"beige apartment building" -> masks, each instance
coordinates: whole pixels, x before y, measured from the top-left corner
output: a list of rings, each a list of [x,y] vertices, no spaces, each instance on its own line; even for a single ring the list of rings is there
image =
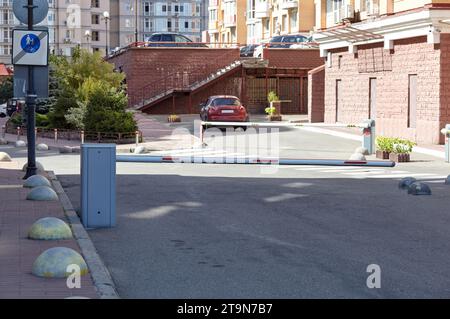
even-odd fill
[[[209,42],[214,43],[221,43],[228,44],[235,43],[244,44],[247,42],[246,13],[246,0],[209,0],[208,7],[209,15],[208,26]]]
[[[291,34],[303,34],[308,35],[313,28],[315,20],[314,15],[315,6],[313,0],[209,0],[209,24],[208,31],[211,42],[236,42],[240,44],[252,44],[267,40],[276,35]]]

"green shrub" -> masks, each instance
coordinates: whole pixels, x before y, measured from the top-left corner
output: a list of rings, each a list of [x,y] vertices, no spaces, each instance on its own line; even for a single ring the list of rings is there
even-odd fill
[[[35,118],[36,123],[36,127],[39,127],[44,128],[48,127],[50,123],[47,115],[43,114],[36,113]]]
[[[134,132],[137,128],[136,124],[131,113],[126,112],[127,102],[126,96],[123,92],[107,86],[109,85],[103,83],[96,86],[92,89],[87,106],[84,124],[86,131],[97,132]]]
[[[265,113],[269,115],[273,115],[276,114],[276,108],[272,106],[265,108]]]
[[[274,91],[270,91],[268,94],[267,98],[269,103],[271,102],[278,101],[280,100],[276,93]]]
[[[383,151],[391,153],[391,152],[398,153],[402,154],[409,153],[412,151],[414,145],[416,145],[414,142],[404,139],[379,136],[376,139],[376,143],[377,149]]]

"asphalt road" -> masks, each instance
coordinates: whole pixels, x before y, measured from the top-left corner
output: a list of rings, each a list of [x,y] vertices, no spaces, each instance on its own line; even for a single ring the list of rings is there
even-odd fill
[[[442,178],[450,169],[440,160],[414,154],[414,161],[391,169],[318,167],[297,166],[281,168],[268,174],[261,166],[173,164],[139,164],[119,163],[117,169],[117,228],[90,230],[89,234],[111,273],[122,297],[129,298],[405,298],[450,298],[448,272],[450,240],[449,187],[443,184]],[[317,158],[324,157],[332,150],[341,158],[350,153],[359,143],[325,135],[287,130],[280,133],[281,154],[300,157],[306,149]],[[58,155],[48,152],[38,160],[56,171],[75,207],[79,207],[78,155]],[[410,196],[396,187],[400,177],[414,175],[429,182],[433,192],[433,196]],[[368,264],[378,264],[381,268],[381,289],[369,289],[366,285]],[[25,151],[8,148],[12,155],[20,158]],[[209,151],[200,150],[201,155]]]

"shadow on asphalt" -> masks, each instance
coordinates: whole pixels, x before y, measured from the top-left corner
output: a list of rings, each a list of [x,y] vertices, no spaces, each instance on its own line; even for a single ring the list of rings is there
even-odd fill
[[[95,245],[112,274],[121,296],[127,298],[410,298],[449,297],[448,273],[450,242],[448,203],[448,186],[432,183],[433,196],[411,196],[397,188],[398,181],[381,179],[373,180],[343,179],[190,177],[175,175],[117,175],[117,227],[110,229],[100,229],[88,231]],[[63,175],[58,177],[75,207],[79,207],[79,176]],[[370,263],[381,266],[381,289],[370,289],[366,287],[367,267]]]

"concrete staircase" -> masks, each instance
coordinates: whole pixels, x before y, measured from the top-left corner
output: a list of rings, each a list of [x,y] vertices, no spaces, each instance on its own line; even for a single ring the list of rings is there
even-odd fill
[[[192,83],[183,88],[168,88],[164,90],[150,98],[145,100],[144,101],[133,106],[133,108],[138,110],[144,107],[148,107],[151,104],[153,104],[168,97],[172,94],[177,91],[182,91],[191,92],[196,90],[223,76],[239,67],[242,63],[239,59],[230,64],[208,75],[203,79]]]

